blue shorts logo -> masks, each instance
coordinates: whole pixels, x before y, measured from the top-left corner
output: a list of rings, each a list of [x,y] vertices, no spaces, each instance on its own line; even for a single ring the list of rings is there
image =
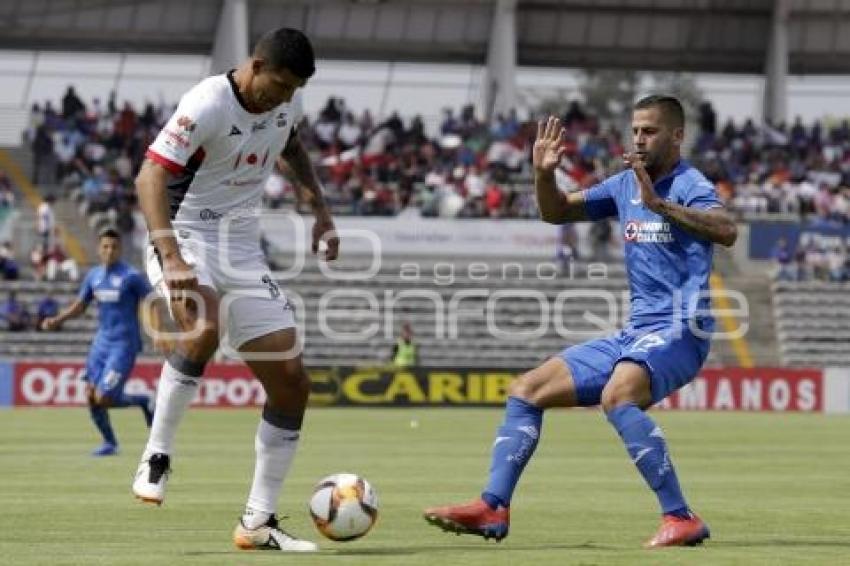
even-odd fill
[[[640,338],[630,349],[631,351],[636,352],[640,351],[644,352],[648,352],[649,349],[661,346],[665,344],[665,340],[656,334],[652,333],[653,334],[648,334]]]

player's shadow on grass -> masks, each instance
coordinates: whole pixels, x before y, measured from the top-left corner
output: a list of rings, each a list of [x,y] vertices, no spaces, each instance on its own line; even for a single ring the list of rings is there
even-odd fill
[[[837,539],[812,539],[808,540],[780,539],[736,540],[720,540],[708,542],[708,546],[727,547],[753,548],[762,547],[820,547],[850,548],[850,540],[835,538]]]
[[[430,553],[455,552],[488,552],[497,551],[501,553],[561,550],[612,550],[617,547],[586,543],[582,544],[538,544],[532,545],[478,544],[471,543],[467,544],[455,544],[410,546],[394,548],[383,547],[379,548],[330,548],[326,547],[321,549],[318,553],[307,553],[304,557],[315,556],[406,556]],[[245,556],[245,551],[235,550],[221,551],[186,551],[182,555],[188,557],[207,557],[233,555]]]
[[[397,556],[429,553],[452,552],[462,551],[467,552],[488,552],[497,551],[501,553],[519,551],[524,552],[558,550],[612,550],[617,547],[592,543],[572,544],[562,543],[544,544],[533,544],[461,543],[459,544],[444,544],[409,546],[394,548],[351,548],[329,549],[323,550],[323,554],[330,554],[342,556]]]

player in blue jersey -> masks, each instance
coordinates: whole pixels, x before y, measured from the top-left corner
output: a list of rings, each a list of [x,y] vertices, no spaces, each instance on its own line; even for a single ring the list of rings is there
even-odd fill
[[[533,151],[535,187],[543,221],[555,224],[617,216],[625,241],[625,259],[631,294],[631,313],[626,327],[614,335],[570,347],[517,379],[510,387],[504,422],[498,430],[493,447],[489,481],[480,498],[466,504],[425,509],[425,520],[445,530],[501,540],[508,534],[510,500],[522,472],[537,446],[545,408],[600,405],[622,440],[634,464],[658,498],[662,514],[662,525],[646,544],[647,548],[698,544],[710,536],[707,525],[691,511],[682,493],[663,434],[645,410],[693,380],[708,354],[713,323],[708,294],[713,242],[731,247],[737,236],[736,225],[723,209],[712,184],[679,156],[684,134],[684,115],[681,104],[674,97],[653,95],[635,104],[632,119],[634,152],[624,156],[628,168],[586,191],[566,194],[556,189],[554,171],[562,156],[564,130],[556,117],[540,123]]]
[[[101,264],[89,270],[81,286],[76,300],[56,316],[44,320],[42,325],[45,330],[57,330],[66,320],[81,315],[93,300],[97,301],[99,324],[86,363],[87,394],[91,419],[103,437],[103,443],[91,453],[95,456],[106,456],[118,454],[118,442],[110,422],[108,409],[134,406],[142,409],[147,426],[152,424],[152,398],[147,395],[124,393],[124,386],[142,346],[138,315],[141,305],[152,289],[146,278],[131,266],[121,261],[120,235],[114,229],[106,229],[99,234],[98,253]]]

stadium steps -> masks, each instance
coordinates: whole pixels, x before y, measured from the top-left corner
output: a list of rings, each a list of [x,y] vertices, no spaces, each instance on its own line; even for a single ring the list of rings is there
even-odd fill
[[[714,270],[720,273],[725,278],[740,276],[741,271],[735,259],[732,249],[719,245],[714,245],[714,251],[713,264]]]
[[[96,253],[92,253],[94,249],[94,243],[90,242],[92,230],[88,226],[85,219],[74,204],[65,197],[66,189],[58,185],[43,184],[35,187],[41,196],[52,194],[57,197],[54,208],[57,224],[63,229],[65,234],[71,234],[83,244],[85,258],[78,258],[81,268],[85,268],[92,258],[96,258]],[[36,210],[28,204],[21,191],[16,190],[20,214],[16,222],[18,237],[15,242],[15,252],[20,265],[27,269],[29,265],[29,254],[37,242],[36,231]],[[28,180],[32,178],[33,167],[32,160],[32,151],[25,146],[3,148],[16,163]],[[65,247],[67,253],[68,247],[66,242]]]
[[[17,145],[19,146],[7,147],[2,148],[18,165],[28,179],[32,179],[33,167],[33,162],[32,151],[26,145]]]
[[[749,328],[745,337],[754,365],[759,366],[777,366],[780,362],[777,338],[777,325],[774,315],[770,279],[766,273],[743,273],[733,276],[727,277],[725,282],[728,290],[741,292],[747,299],[749,311]],[[715,340],[716,347],[722,352],[722,360],[725,365],[740,365],[729,340]]]
[[[24,195],[14,182],[16,201],[19,214],[16,220],[15,229],[16,238],[13,244],[16,258],[24,273],[29,269],[29,254],[36,241],[35,222],[35,210],[28,205]],[[33,166],[32,161],[32,152],[24,146],[6,147],[2,148],[18,166],[27,179],[32,179]]]
[[[87,217],[81,213],[79,205],[62,192],[62,187],[54,186],[45,188],[45,195],[49,191],[58,196],[53,206],[57,222],[64,229],[66,234],[72,234],[80,244],[85,256],[81,270],[86,268],[97,262],[97,244],[95,234]]]

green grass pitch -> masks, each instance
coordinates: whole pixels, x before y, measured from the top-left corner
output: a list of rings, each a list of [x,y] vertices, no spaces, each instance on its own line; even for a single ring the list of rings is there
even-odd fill
[[[493,409],[318,409],[309,412],[299,453],[282,495],[281,510],[291,517],[283,525],[301,536],[319,539],[305,510],[312,484],[326,474],[349,470],[366,476],[377,489],[381,503],[379,523],[366,538],[348,544],[319,540],[323,552],[311,556],[240,552],[232,546],[231,531],[245,501],[253,466],[253,439],[258,410],[192,410],[181,428],[166,504],[160,509],[133,501],[128,489],[146,433],[138,410],[111,411],[123,449],[119,457],[95,459],[87,455],[97,440],[85,409],[0,410],[0,564],[161,565],[345,564],[383,565],[704,564],[847,564],[850,556],[850,421],[844,417],[727,413],[654,413],[666,433],[687,497],[712,528],[712,538],[703,547],[645,552],[640,544],[653,533],[658,521],[656,502],[633,467],[612,428],[596,411],[548,412],[541,442],[513,501],[511,535],[501,543],[443,533],[425,523],[419,514],[424,506],[467,500],[480,491],[489,463],[489,448],[502,411]]]

